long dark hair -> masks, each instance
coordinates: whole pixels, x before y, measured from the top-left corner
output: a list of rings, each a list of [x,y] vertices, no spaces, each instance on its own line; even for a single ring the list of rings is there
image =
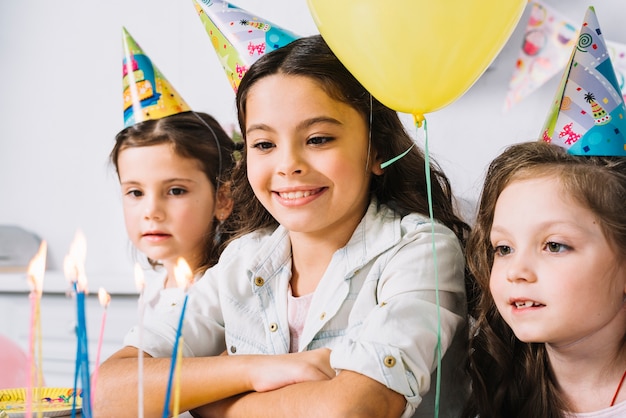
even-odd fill
[[[476,221],[468,241],[467,252],[468,267],[479,285],[481,294],[478,305],[476,323],[471,335],[470,343],[469,372],[472,379],[472,392],[463,416],[468,418],[513,417],[562,417],[565,405],[557,389],[544,343],[524,343],[518,339],[499,313],[489,289],[489,281],[494,257],[490,237],[497,199],[506,186],[515,180],[546,176],[552,177],[559,181],[567,194],[596,215],[605,236],[621,258],[626,257],[626,211],[623,206],[626,201],[626,158],[614,157],[583,157],[570,155],[561,147],[538,141],[512,145],[492,162],[487,172]]]
[[[268,76],[279,73],[290,75],[306,76],[318,83],[329,96],[352,107],[362,115],[369,125],[372,145],[381,161],[386,161],[408,150],[414,143],[404,128],[396,112],[380,103],[359,83],[332,52],[320,35],[316,35],[299,39],[262,57],[252,65],[241,81],[236,98],[240,128],[245,141],[246,102],[250,88],[258,81]],[[385,169],[383,175],[371,177],[370,194],[402,215],[414,212],[428,215],[425,160],[422,150],[414,145],[408,154]],[[244,146],[241,162],[234,173],[235,220],[237,224],[237,236],[264,227],[276,226],[277,222],[255,197],[247,178],[246,151]],[[463,243],[469,228],[455,213],[449,180],[436,164],[432,163],[430,169],[432,181],[432,194],[434,218],[453,230]]]
[[[217,193],[218,188],[229,181],[234,165],[233,157],[234,143],[228,135],[214,118],[206,113],[189,111],[176,114],[159,119],[144,121],[128,127],[116,134],[116,142],[110,154],[110,160],[115,167],[119,178],[118,165],[118,157],[122,150],[131,147],[142,147],[166,143],[171,144],[178,155],[196,160]],[[197,273],[202,272],[216,263],[228,239],[228,230],[233,229],[223,225],[222,241],[215,246],[214,240],[216,224],[214,221],[212,229],[205,239],[205,246],[204,257],[200,264]],[[148,259],[153,268],[158,265],[157,261]]]

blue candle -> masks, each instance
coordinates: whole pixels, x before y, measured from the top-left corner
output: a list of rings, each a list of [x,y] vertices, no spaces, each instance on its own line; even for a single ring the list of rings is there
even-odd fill
[[[77,303],[78,342],[80,353],[80,369],[82,394],[83,398],[82,403],[82,414],[84,418],[92,418],[90,397],[91,393],[90,386],[90,379],[88,353],[88,347],[86,323],[85,308],[85,291],[77,291],[76,297]]]
[[[186,292],[183,304],[180,317],[177,331],[171,359],[171,363],[166,392],[165,402],[163,410],[162,418],[169,418],[169,406],[171,395],[172,384],[177,357],[178,347],[183,325],[183,321],[187,303],[188,298],[188,294]]]
[[[77,350],[75,366],[74,387],[74,397],[72,411],[72,418],[75,418],[76,400],[78,396],[77,384],[78,378],[80,375],[82,398],[82,416],[85,418],[91,418],[92,416],[90,397],[90,381],[88,351],[88,343],[86,326],[85,303],[85,292],[78,290],[77,282],[73,281],[73,287],[75,292],[77,307],[77,324],[76,328],[77,342]]]
[[[76,328],[77,344],[74,384],[74,397],[72,411],[72,418],[74,418],[76,411],[76,400],[79,395],[77,385],[79,374],[81,379],[82,403],[82,416],[85,418],[92,418],[90,395],[90,384],[87,335],[85,310],[86,282],[84,271],[86,247],[85,238],[81,231],[77,230],[68,255],[64,258],[64,267],[65,275],[71,283],[76,300],[77,316],[77,324]]]
[[[80,360],[79,362],[80,354],[80,344],[77,343],[77,347],[75,365],[74,385],[73,388],[73,396],[72,409],[71,418],[75,418],[76,414],[76,403],[78,395],[77,388],[78,378],[80,367]],[[76,332],[78,337],[78,327],[76,327]]]

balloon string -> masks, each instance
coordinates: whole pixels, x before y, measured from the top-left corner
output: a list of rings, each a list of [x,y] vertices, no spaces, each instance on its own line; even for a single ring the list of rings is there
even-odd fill
[[[437,254],[435,242],[435,226],[432,201],[432,188],[431,183],[430,160],[428,141],[428,135],[427,122],[425,118],[419,118],[415,117],[416,130],[423,125],[425,140],[425,144],[424,148],[425,154],[425,159],[426,181],[428,206],[431,225],[432,248],[434,264],[435,282],[437,317],[437,343],[436,347],[437,363],[436,384],[434,417],[437,418],[439,415],[440,393],[441,377],[441,362],[442,358],[441,345],[441,319],[440,310],[439,287],[439,280]]]
[[[405,156],[406,156],[415,145],[415,143],[413,143],[407,150],[395,157],[387,161],[380,164],[380,168],[383,169],[387,167]]]

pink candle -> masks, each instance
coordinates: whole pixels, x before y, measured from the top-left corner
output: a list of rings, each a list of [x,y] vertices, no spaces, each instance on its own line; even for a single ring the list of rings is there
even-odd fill
[[[103,309],[101,324],[97,346],[96,356],[94,370],[92,377],[91,394],[92,409],[94,403],[96,390],[96,386],[99,368],[100,360],[101,349],[102,345],[107,313],[107,309],[111,299],[110,295],[106,291],[105,289],[101,287],[98,293],[99,301]]]
[[[27,391],[26,392],[26,417],[32,417],[32,406],[35,398],[38,405],[39,416],[41,416],[41,406],[39,403],[39,388],[42,384],[41,355],[41,336],[40,313],[40,301],[42,292],[47,250],[47,245],[46,241],[42,241],[38,251],[29,264],[27,276],[29,285],[31,289],[29,297],[31,303],[28,361],[29,374]],[[33,397],[33,391],[35,376],[37,380],[37,389]],[[38,355],[38,363],[35,359],[35,352],[36,348]]]

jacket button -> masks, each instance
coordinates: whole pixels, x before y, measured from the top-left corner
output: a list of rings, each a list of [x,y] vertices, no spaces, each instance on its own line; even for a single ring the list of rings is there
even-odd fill
[[[385,366],[389,368],[390,368],[394,367],[396,363],[396,359],[392,356],[386,356],[383,361]]]
[[[264,279],[261,277],[256,277],[254,281],[255,285],[259,287],[264,285]]]
[[[278,329],[278,325],[275,323],[270,324],[270,328],[269,326],[271,332],[276,332]]]
[[[235,354],[237,350],[236,346],[231,346],[230,348],[230,352],[234,354],[234,352]]]
[[[322,314],[321,312],[320,319],[320,320],[324,320],[326,315],[326,314],[324,311]]]

